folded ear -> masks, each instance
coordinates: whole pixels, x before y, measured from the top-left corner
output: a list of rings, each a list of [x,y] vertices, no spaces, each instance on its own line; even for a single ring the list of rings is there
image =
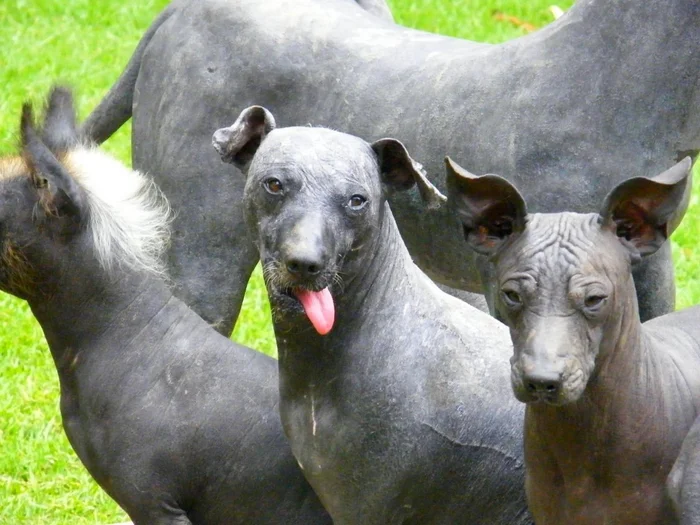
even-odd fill
[[[252,159],[264,139],[276,126],[275,119],[268,110],[260,106],[251,106],[244,110],[230,127],[218,129],[213,135],[212,144],[221,157],[222,161],[234,164],[241,169],[245,169]]]
[[[428,208],[438,208],[446,199],[440,192],[428,179],[421,165],[410,157],[405,147],[400,141],[390,138],[383,138],[370,145],[376,155],[382,183],[387,188],[394,191],[405,191],[417,184],[422,199]]]
[[[74,108],[72,95],[69,89],[63,87],[55,86],[50,94],[45,114],[41,138],[45,145],[55,154],[67,151],[79,144],[76,122],[76,116]]]
[[[620,239],[622,243],[636,258],[654,253],[658,250],[679,224],[687,208],[690,199],[692,178],[690,157],[687,157],[668,170],[652,178],[640,177],[631,178],[619,184],[607,196],[600,213],[604,227],[612,229]]]
[[[486,255],[492,255],[503,245],[508,238],[523,231],[525,227],[527,211],[524,199],[512,184],[500,176],[491,174],[480,176],[473,175],[446,156],[445,161],[447,174],[448,202],[459,218],[463,226],[465,238],[470,246],[477,252]]]
[[[59,228],[61,233],[65,234],[78,227],[82,218],[87,214],[86,205],[82,188],[76,182],[50,150],[42,141],[35,127],[32,110],[30,104],[24,104],[22,112],[21,127],[22,155],[29,169],[32,183],[36,190],[40,207],[39,211],[44,213],[41,218],[47,219],[51,218],[58,219]]]

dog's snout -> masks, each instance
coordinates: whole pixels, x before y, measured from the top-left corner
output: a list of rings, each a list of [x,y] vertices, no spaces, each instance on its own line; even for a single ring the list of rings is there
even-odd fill
[[[556,373],[531,373],[523,377],[523,382],[528,392],[535,394],[545,394],[550,396],[557,395],[561,389],[562,383],[560,374]]]
[[[290,273],[301,277],[307,277],[309,278],[317,276],[320,272],[323,266],[321,257],[313,257],[307,256],[305,257],[290,257],[285,262],[285,266]]]
[[[327,222],[317,213],[304,213],[295,220],[288,220],[284,231],[281,237],[282,243],[280,247],[280,261],[290,276],[300,281],[312,281],[316,279],[328,269],[329,258],[333,252],[332,248],[331,237],[328,233]]]

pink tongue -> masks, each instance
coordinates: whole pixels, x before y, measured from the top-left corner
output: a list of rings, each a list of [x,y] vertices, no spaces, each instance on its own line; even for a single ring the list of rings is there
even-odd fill
[[[293,292],[299,301],[301,302],[306,314],[314,327],[320,335],[325,335],[330,332],[334,324],[335,312],[333,300],[332,296],[327,287],[319,292],[315,292],[301,289],[294,289]]]

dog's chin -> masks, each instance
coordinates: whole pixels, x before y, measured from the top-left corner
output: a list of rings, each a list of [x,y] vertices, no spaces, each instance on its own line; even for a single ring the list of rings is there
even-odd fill
[[[561,396],[556,395],[554,396],[546,394],[522,392],[515,393],[515,395],[518,400],[529,405],[548,405],[554,407],[560,407],[570,403],[566,399],[562,399]]]

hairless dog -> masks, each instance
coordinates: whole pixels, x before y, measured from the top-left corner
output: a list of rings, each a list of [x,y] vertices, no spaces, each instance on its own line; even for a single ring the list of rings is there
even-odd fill
[[[174,0],[148,31],[122,76],[87,120],[83,132],[102,141],[133,115],[133,165],[152,175],[177,211],[169,267],[176,294],[224,333],[230,333],[249,276],[259,257],[245,227],[241,202],[244,177],[230,177],[230,168],[221,164],[210,146],[211,130],[229,123],[224,119],[255,103],[269,108],[287,125],[321,125],[343,130],[371,142],[392,131],[424,165],[430,181],[444,191],[443,156],[448,152],[477,171],[500,173],[521,187],[532,211],[592,212],[614,185],[634,174],[651,176],[700,148],[700,4],[697,0],[579,0],[567,14],[540,31],[504,44],[487,45],[411,30],[374,16],[350,0]],[[491,268],[463,244],[459,228],[446,209],[425,214],[421,197],[411,190],[390,196],[393,213],[412,257],[427,274],[442,284],[492,296]],[[643,320],[674,310],[674,284],[669,245],[634,268]]]
[[[152,182],[97,150],[78,144],[70,92],[58,88],[52,92],[42,130],[35,127],[30,106],[25,105],[21,123],[22,148],[20,156],[0,159],[0,289],[27,300],[42,328],[56,365],[61,387],[61,413],[66,434],[77,455],[102,488],[123,507],[136,524],[229,524],[330,523],[330,518],[303,477],[284,438],[278,412],[277,374],[275,360],[227,340],[173,295],[161,277],[159,255],[168,239],[168,208]]]
[[[527,404],[524,433],[527,495],[530,508],[537,525],[612,523],[626,525],[674,523],[670,501],[665,493],[666,479],[689,429],[700,409],[700,306],[641,323],[631,267],[661,248],[680,221],[687,206],[691,187],[691,162],[687,158],[654,178],[634,177],[614,187],[596,214],[528,214],[525,201],[513,184],[495,175],[474,176],[447,158],[448,199],[460,220],[468,245],[491,259],[498,288],[497,308],[510,329],[514,349],[511,361],[511,382],[516,397]]]
[[[337,524],[380,524],[407,523],[529,524],[525,501],[522,455],[522,406],[509,395],[507,361],[511,346],[506,329],[500,322],[439,290],[412,261],[402,241],[385,197],[415,187],[431,209],[439,206],[443,199],[399,141],[385,138],[369,144],[356,137],[322,128],[295,127],[276,129],[272,114],[258,106],[246,109],[231,127],[217,130],[212,141],[224,160],[240,165],[247,174],[244,201],[247,222],[261,254],[279,352],[281,411],[284,428],[301,468]]]

